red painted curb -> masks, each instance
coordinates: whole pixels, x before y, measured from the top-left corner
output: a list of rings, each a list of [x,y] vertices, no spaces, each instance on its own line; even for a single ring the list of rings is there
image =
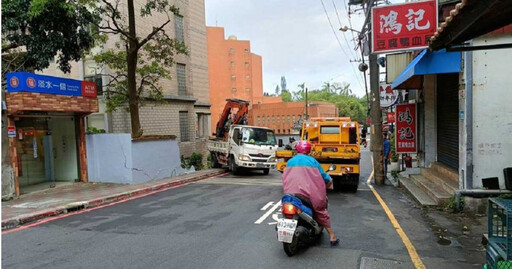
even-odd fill
[[[156,191],[172,187],[176,187],[182,185],[211,177],[220,175],[225,173],[224,169],[219,171],[215,171],[171,182],[168,182],[161,184],[131,191],[113,195],[80,203],[73,203],[63,206],[51,209],[44,212],[38,212],[32,215],[24,215],[4,220],[1,221],[2,231],[6,231],[28,223],[39,221],[45,218],[52,217],[74,211],[78,211],[112,203],[130,198],[134,198]]]

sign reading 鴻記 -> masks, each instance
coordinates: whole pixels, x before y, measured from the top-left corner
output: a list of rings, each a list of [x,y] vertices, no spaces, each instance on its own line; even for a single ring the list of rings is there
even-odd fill
[[[434,35],[437,29],[437,0],[427,0],[429,1],[411,2],[402,4],[390,5],[372,8],[372,52],[377,53],[397,51],[411,49],[416,49],[428,47],[429,38]]]
[[[97,85],[93,82],[48,76],[24,72],[14,72],[6,74],[7,84],[7,93],[18,92],[25,92],[44,93],[61,95],[80,96],[92,98],[97,98]]]
[[[395,116],[396,120],[396,127],[395,131],[396,143],[396,153],[417,153],[417,129],[416,108],[416,104],[401,104],[396,106],[396,112]]]
[[[380,105],[381,109],[385,109],[395,104],[398,99],[399,94],[397,90],[392,90],[391,85],[392,84],[388,84],[381,82],[379,86],[380,94]]]

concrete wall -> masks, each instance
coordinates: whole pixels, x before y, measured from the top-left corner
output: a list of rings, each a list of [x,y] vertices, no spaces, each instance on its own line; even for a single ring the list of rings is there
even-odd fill
[[[95,134],[93,135],[86,135],[87,161],[89,182],[132,183],[132,172],[131,167],[132,163],[131,144],[131,134]]]
[[[171,140],[156,140],[154,141],[141,141],[132,143],[132,160],[133,164],[132,169],[132,182],[134,183],[143,182],[155,179],[174,176],[181,174],[182,172],[180,157],[180,153],[177,141]]]
[[[86,140],[88,159],[88,164],[89,182],[96,182],[126,183],[131,184],[180,175],[185,171],[181,168],[180,153],[177,140],[165,140],[143,141],[132,142],[130,134],[95,134],[86,136]]]
[[[503,168],[512,166],[512,86],[510,80],[512,57],[512,49],[497,49],[491,50],[473,51],[473,155],[473,188],[481,187],[481,179],[488,177],[498,177],[500,181],[500,187],[505,188]],[[512,34],[497,36],[486,36],[473,40],[473,46],[512,43]],[[461,167],[465,167],[465,163],[461,163]]]

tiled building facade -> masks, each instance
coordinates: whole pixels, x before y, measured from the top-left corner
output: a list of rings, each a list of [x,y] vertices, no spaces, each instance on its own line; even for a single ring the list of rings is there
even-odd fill
[[[283,103],[254,104],[249,112],[249,124],[252,125],[267,127],[273,129],[276,135],[286,135],[295,133],[292,127],[297,122],[305,117],[305,102],[281,102]],[[338,109],[335,104],[323,102],[313,102],[308,104],[308,115],[310,118],[315,117],[338,117]]]
[[[244,40],[238,40],[234,35],[225,40],[224,28],[220,27],[207,27],[208,61],[209,77],[211,93],[210,98],[212,118],[211,125],[213,130],[215,130],[215,126],[225,105],[227,98],[234,98],[249,101],[251,105],[263,102],[262,67],[262,57],[251,52],[250,41]]]

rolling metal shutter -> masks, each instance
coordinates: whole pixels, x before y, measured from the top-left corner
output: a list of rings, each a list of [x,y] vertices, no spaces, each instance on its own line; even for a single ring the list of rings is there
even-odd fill
[[[458,86],[459,73],[453,74],[441,74],[437,75],[437,160],[441,163],[458,170],[459,164],[459,133],[458,112],[459,108],[458,91],[459,84]]]

